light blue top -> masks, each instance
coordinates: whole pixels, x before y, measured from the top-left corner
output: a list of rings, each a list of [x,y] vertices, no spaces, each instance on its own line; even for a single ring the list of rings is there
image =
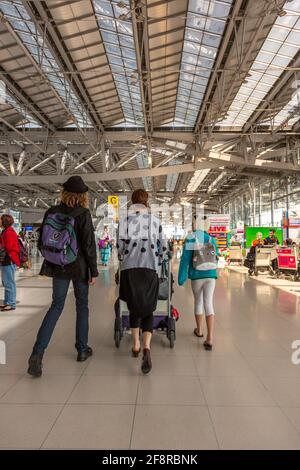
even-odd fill
[[[182,256],[181,258],[178,276],[178,284],[183,285],[188,278],[192,280],[200,279],[213,278],[217,279],[218,277],[217,269],[203,271],[193,269],[193,247],[196,242],[207,243],[210,238],[212,243],[216,249],[216,253],[218,254],[216,243],[214,238],[211,238],[208,233],[201,230],[197,230],[192,233],[188,235],[184,244]]]

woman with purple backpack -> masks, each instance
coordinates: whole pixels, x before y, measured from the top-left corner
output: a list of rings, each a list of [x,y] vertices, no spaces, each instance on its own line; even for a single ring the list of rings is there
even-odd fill
[[[40,327],[29,361],[28,374],[39,378],[42,374],[42,360],[44,352],[48,345],[57,322],[63,310],[70,283],[72,280],[76,302],[76,337],[77,361],[84,361],[92,355],[93,351],[88,345],[89,315],[88,300],[89,286],[95,284],[98,274],[96,248],[93,223],[89,209],[88,188],[80,176],[71,176],[63,185],[60,205],[52,207],[46,212],[40,232],[39,247],[44,259],[40,274],[52,278],[53,292],[52,303]]]

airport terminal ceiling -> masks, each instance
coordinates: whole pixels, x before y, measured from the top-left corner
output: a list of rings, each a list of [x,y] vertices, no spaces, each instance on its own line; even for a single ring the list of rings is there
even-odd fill
[[[300,0],[69,0],[48,0],[42,1],[0,0],[0,207],[44,209],[58,197],[61,183],[72,174],[81,174],[89,186],[93,205],[106,201],[109,194],[129,193],[142,186],[159,202],[199,202],[210,210],[219,210],[242,194],[250,194],[254,187],[298,187],[300,172],[300,128],[299,124],[300,94]]]

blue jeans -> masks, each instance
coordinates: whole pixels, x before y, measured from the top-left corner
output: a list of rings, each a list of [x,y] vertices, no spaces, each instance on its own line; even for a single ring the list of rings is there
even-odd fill
[[[14,309],[16,308],[16,287],[15,274],[16,268],[15,264],[9,264],[11,265],[4,266],[0,266],[2,278],[2,284],[3,286],[5,291],[4,296],[4,305],[8,305]]]
[[[52,303],[50,308],[46,314],[37,335],[36,342],[33,349],[33,354],[39,354],[44,352],[49,343],[57,322],[63,310],[69,287],[71,281],[67,279],[63,279],[53,278],[53,288]],[[78,352],[82,352],[86,350],[88,341],[89,319],[88,297],[89,289],[89,285],[87,281],[77,280],[79,281],[73,281],[74,292],[76,300],[76,341],[75,346]]]

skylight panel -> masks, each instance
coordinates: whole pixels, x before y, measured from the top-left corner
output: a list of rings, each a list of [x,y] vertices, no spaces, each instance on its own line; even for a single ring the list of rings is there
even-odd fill
[[[290,127],[294,125],[299,119],[300,104],[299,93],[296,92],[289,102],[285,105],[281,111],[275,116],[273,120],[273,124],[275,127],[280,126],[284,124],[285,126]]]
[[[204,180],[210,171],[210,169],[205,169],[201,170],[196,170],[187,187],[187,191],[188,193],[192,193],[195,192]]]
[[[109,2],[106,0],[92,0],[97,18],[99,30],[100,30],[107,56],[118,93],[125,121],[135,125],[143,125],[143,115],[141,101],[141,95],[136,71],[137,69],[136,57],[132,25],[128,14],[130,10],[130,5],[128,1],[123,1],[124,7],[120,7],[117,0]],[[128,15],[128,20],[124,21],[119,20],[120,15]],[[122,82],[122,87],[119,83]]]
[[[222,1],[214,0],[190,0],[189,2],[180,72],[175,114],[175,120],[171,125],[181,121],[183,125],[194,127],[210,75],[213,68],[219,45],[223,34],[227,19],[231,6],[231,0]],[[181,105],[183,100],[186,106]]]
[[[86,110],[71,88],[70,84],[66,81],[64,75],[61,73],[60,68],[35,26],[20,0],[2,0],[0,3],[0,11],[5,14],[8,20],[17,33],[28,50],[41,69],[47,76],[52,86],[60,96],[68,108],[73,111],[75,117],[75,110],[79,126],[87,125],[90,126],[91,124]],[[43,52],[44,56],[42,61],[40,61],[39,53],[42,51],[41,47],[43,44]]]
[[[227,117],[219,121],[218,125],[232,127],[243,127],[253,113],[253,98],[258,99],[257,106],[262,102],[277,80],[298,52],[300,45],[300,24],[298,15],[300,15],[300,0],[294,0],[285,2],[284,9],[288,14],[283,17],[278,17],[249,71],[249,76],[245,82],[241,86],[227,113]],[[251,89],[251,93],[249,95],[249,89]]]
[[[136,156],[136,160],[139,168],[142,169],[149,168],[149,161],[147,153],[144,151],[140,151]],[[152,178],[150,177],[142,177],[143,184],[146,191],[152,191],[153,189],[152,182]]]
[[[28,113],[27,109],[25,109],[24,105],[20,104],[9,92],[9,90],[5,87],[0,87],[0,106],[4,104],[4,105],[7,104],[14,108],[24,119],[21,119],[23,123],[27,122],[28,126],[35,127],[41,127],[39,123],[37,121],[32,115]]]

